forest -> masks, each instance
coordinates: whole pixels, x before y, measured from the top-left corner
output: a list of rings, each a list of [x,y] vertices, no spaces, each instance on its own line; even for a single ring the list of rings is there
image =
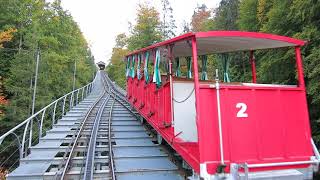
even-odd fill
[[[160,12],[153,6],[146,4],[140,4],[137,10],[137,18],[133,25],[129,30],[129,34],[121,33],[117,36],[110,63],[107,67],[107,71],[110,77],[120,85],[125,88],[125,66],[124,55],[131,51],[189,32],[224,30],[232,30],[249,31],[269,33],[287,36],[304,40],[308,42],[302,49],[305,78],[310,119],[312,126],[312,134],[318,146],[320,142],[320,130],[319,126],[320,108],[320,51],[319,47],[320,43],[320,0],[221,0],[217,8],[208,7],[204,4],[196,6],[191,19],[186,19],[180,32],[176,34],[174,33],[176,29],[175,20],[172,14],[174,10],[171,6],[169,0],[161,0],[162,8]],[[261,82],[272,82],[282,84],[287,84],[296,83],[296,73],[294,69],[295,64],[292,60],[294,56],[294,51],[273,51],[256,53],[257,79]],[[239,53],[229,60],[229,74],[232,81],[241,82],[247,81],[251,74],[249,58],[239,58]],[[208,72],[212,71],[223,66],[216,56],[208,57]],[[181,71],[186,71],[186,62],[181,63]]]
[[[92,81],[93,76],[96,70],[94,62],[94,58],[84,37],[77,24],[69,13],[61,8],[60,1],[55,1],[48,3],[44,0],[1,0],[0,3],[0,134],[2,134],[21,122],[32,114],[32,98],[35,81],[36,58],[39,57],[38,75],[37,82],[36,98],[34,111],[36,112],[57,98],[73,90],[73,80],[75,63],[76,61],[76,72],[81,75],[76,75],[75,88],[78,88]],[[0,161],[5,157],[5,151],[0,150]]]

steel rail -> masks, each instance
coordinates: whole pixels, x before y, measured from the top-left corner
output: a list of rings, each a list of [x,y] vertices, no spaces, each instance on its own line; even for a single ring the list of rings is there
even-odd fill
[[[108,133],[109,149],[109,163],[111,171],[111,175],[113,180],[116,180],[115,173],[114,163],[113,158],[112,143],[111,134],[111,129],[112,113],[115,101],[116,101],[114,96],[114,100],[109,111],[108,128]]]
[[[106,105],[110,98],[110,96],[108,95],[101,105],[95,118],[93,126],[91,133],[90,139],[88,144],[88,148],[87,150],[85,168],[83,180],[89,179],[93,179],[94,163],[95,153],[95,149],[96,145],[97,135],[99,128],[100,123],[102,114],[104,110]]]
[[[113,109],[116,99],[113,89],[115,88],[109,78],[104,72],[103,74],[104,79],[108,85],[109,89],[109,92],[112,97],[113,95],[113,101],[110,108],[109,112],[108,123],[108,136],[109,154],[109,166],[111,174],[111,178],[114,180],[116,180],[115,171],[115,167],[113,158],[112,141],[111,135],[112,127],[111,129],[112,113]]]
[[[139,116],[135,113],[134,113],[132,109],[131,109],[126,105],[122,102],[120,100],[124,101],[124,102],[128,102],[127,101],[125,98],[124,94],[118,91],[120,90],[116,89],[116,91],[114,91],[115,87],[113,86],[115,86],[111,81],[109,77],[104,73],[103,72],[105,79],[106,77],[107,82],[109,87],[112,87],[111,93],[112,91],[114,95],[118,97],[117,98],[115,97],[114,97],[116,100],[117,101],[123,106],[133,115],[137,118],[139,118]],[[130,106],[129,103],[128,105]],[[121,99],[119,100],[117,99]]]
[[[73,155],[75,148],[79,139],[81,133],[89,116],[93,109],[98,103],[104,95],[103,93],[94,103],[90,108],[87,113],[82,123],[81,124],[80,129],[75,137],[77,138],[72,142],[74,142],[70,151],[70,153],[67,160],[65,165],[60,179],[62,180],[65,179],[65,176],[70,164],[71,159]]]
[[[85,117],[82,123],[81,124],[80,129],[77,134],[76,137],[76,138],[73,142],[72,148],[71,149],[66,163],[63,169],[63,171],[60,179],[63,180],[64,180],[68,169],[73,155],[75,149],[77,145],[77,143],[79,139],[80,135],[82,132],[88,118],[93,109],[98,103],[104,97],[107,92],[107,91],[104,85],[104,90],[105,90],[102,94],[94,103],[87,112]]]
[[[106,73],[103,73],[104,77],[107,79],[109,86],[109,87],[113,87],[111,88],[119,94],[117,95],[122,95],[120,96],[125,97],[125,95],[123,91],[121,91],[120,87],[119,87],[115,84],[112,82],[111,81],[109,77]]]

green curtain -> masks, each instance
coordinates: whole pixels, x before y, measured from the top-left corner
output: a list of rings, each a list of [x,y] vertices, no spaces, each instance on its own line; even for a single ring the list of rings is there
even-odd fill
[[[130,75],[130,57],[127,57],[126,71],[126,77],[128,78]]]
[[[187,78],[192,78],[192,63],[191,65],[192,61],[191,57],[186,57],[187,63]]]
[[[228,74],[229,64],[229,59],[230,59],[228,55],[229,54],[222,54],[221,57],[222,57],[223,71],[223,76],[224,82],[230,82],[229,73]]]
[[[207,55],[202,55],[201,58],[202,62],[202,66],[201,69],[202,67],[201,80],[208,80],[207,73]]]
[[[161,76],[159,67],[160,63],[160,50],[158,50],[160,49],[156,50],[156,57],[154,65],[154,68],[153,81],[157,86],[158,88],[161,84]]]
[[[138,58],[137,71],[137,77],[139,81],[141,78],[140,65],[141,67],[141,54],[138,54]]]
[[[135,69],[134,71],[135,63],[135,55],[133,55],[132,58],[132,60],[130,72],[130,75],[133,79],[135,76]]]
[[[175,58],[176,66],[176,70],[175,75],[176,77],[180,77],[181,75],[180,62],[180,61],[179,57],[177,57]]]
[[[149,62],[149,52],[146,52],[145,55],[144,69],[145,83],[148,84],[149,80],[148,64]]]

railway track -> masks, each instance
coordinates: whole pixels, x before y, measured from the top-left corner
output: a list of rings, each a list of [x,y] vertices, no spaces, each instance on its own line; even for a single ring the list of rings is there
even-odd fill
[[[125,179],[183,179],[177,166],[169,160],[168,156],[158,144],[154,143],[154,139],[146,130],[137,119],[136,115],[130,108],[129,104],[125,101],[124,96],[113,84],[104,73],[101,73],[101,82],[104,88],[101,94],[90,108],[84,120],[74,130],[72,137],[73,140],[69,143],[58,169],[61,169],[55,174],[55,179]]]

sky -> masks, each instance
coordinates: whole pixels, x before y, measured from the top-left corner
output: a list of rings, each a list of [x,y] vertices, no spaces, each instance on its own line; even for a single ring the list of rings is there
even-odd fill
[[[146,2],[155,7],[161,14],[161,0],[62,0],[62,5],[64,9],[69,11],[73,17],[75,21],[79,24],[80,28],[88,42],[96,62],[103,61],[107,63],[111,56],[113,48],[115,44],[115,38],[117,34],[124,33],[129,34],[128,30],[129,22],[135,24],[136,12],[139,3],[144,3]],[[194,9],[199,5],[205,4],[209,9],[216,8],[221,0],[169,0],[170,3],[173,9],[173,16],[176,21],[177,31],[179,34],[181,31],[183,21],[190,22]]]

